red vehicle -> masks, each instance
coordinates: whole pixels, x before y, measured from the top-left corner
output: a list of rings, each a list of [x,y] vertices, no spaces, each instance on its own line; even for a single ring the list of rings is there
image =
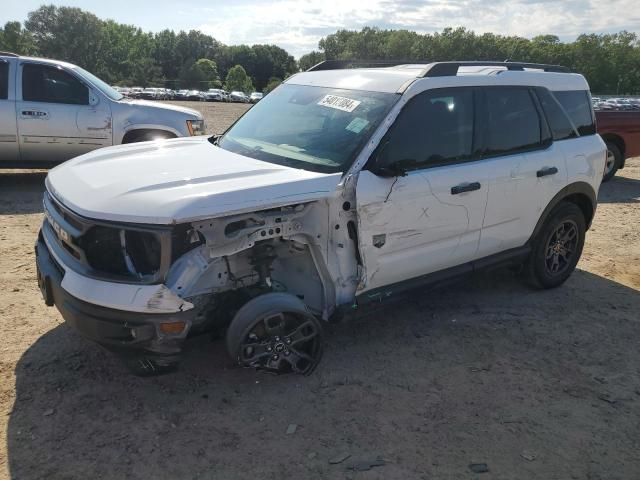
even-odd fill
[[[596,110],[597,131],[601,136],[607,145],[608,153],[603,181],[607,181],[613,177],[618,169],[624,168],[626,159],[633,157],[640,156],[640,111],[600,111]]]

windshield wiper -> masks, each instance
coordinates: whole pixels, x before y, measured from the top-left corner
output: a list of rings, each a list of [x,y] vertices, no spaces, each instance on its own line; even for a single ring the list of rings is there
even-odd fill
[[[208,140],[212,145],[217,146],[219,141],[222,136],[223,135],[212,135],[212,136],[208,138]]]

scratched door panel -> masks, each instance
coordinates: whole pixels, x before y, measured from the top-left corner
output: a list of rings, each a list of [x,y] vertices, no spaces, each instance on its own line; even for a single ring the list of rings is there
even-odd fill
[[[398,282],[468,262],[476,258],[477,250],[487,197],[487,171],[480,162],[467,163],[414,171],[403,177],[381,178],[366,170],[360,173],[356,192],[360,234],[359,239],[365,270],[366,281],[360,286],[362,291]],[[456,194],[451,193],[454,186],[475,183],[481,184],[477,190]]]

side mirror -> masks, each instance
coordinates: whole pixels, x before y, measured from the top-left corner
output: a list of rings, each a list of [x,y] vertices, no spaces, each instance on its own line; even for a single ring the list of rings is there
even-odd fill
[[[95,106],[99,104],[99,96],[91,89],[89,89],[88,99],[90,107],[91,106]]]

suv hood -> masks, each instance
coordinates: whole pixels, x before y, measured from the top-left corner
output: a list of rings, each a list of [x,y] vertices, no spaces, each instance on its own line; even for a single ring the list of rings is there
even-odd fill
[[[249,158],[224,150],[209,143],[206,137],[191,137],[115,146],[97,150],[68,161],[49,172],[46,183],[49,192],[72,211],[88,218],[112,221],[153,224],[172,224],[314,200],[329,196],[340,182],[341,174],[323,174],[273,164]]]

